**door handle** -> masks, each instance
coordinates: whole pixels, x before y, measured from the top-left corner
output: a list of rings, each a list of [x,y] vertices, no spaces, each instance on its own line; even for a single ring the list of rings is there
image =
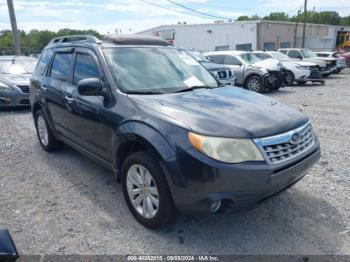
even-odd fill
[[[74,102],[74,98],[71,96],[67,95],[66,97],[65,95],[65,100],[70,104]]]

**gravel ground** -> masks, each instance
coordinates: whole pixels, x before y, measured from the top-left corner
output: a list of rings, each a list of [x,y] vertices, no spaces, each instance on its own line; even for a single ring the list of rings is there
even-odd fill
[[[9,228],[20,253],[27,254],[200,254],[350,254],[350,170],[349,166],[350,154],[350,69],[338,75],[331,76],[324,86],[312,85],[289,87],[267,95],[304,111],[311,119],[322,144],[322,158],[306,177],[286,192],[267,201],[254,210],[238,213],[229,212],[221,215],[211,215],[204,217],[179,217],[177,224],[158,231],[151,231],[140,226],[131,216],[124,201],[120,185],[114,181],[111,173],[70,148],[65,148],[59,152],[48,154],[41,149],[35,133],[31,114],[26,110],[0,111],[0,228]]]

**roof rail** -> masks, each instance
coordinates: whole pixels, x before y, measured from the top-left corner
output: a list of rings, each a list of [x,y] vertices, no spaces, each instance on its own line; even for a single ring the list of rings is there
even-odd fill
[[[101,42],[97,37],[90,35],[70,35],[68,36],[64,36],[53,38],[49,43],[49,45],[57,44],[59,43],[74,42],[85,41],[89,43],[93,43],[100,44]]]

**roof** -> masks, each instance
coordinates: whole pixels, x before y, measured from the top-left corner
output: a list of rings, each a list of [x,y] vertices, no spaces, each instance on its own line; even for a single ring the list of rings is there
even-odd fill
[[[106,42],[115,44],[120,45],[152,45],[167,46],[171,45],[168,42],[160,38],[140,35],[115,34],[117,35],[108,35],[103,38],[103,41]]]
[[[104,36],[102,40],[90,35],[77,35],[63,36],[52,39],[48,45],[48,46],[52,47],[57,46],[66,46],[70,44],[82,45],[93,44],[98,45],[102,44],[121,45],[144,45],[167,46],[171,45],[166,41],[160,38],[147,36],[138,35],[118,34],[110,34],[105,36]]]

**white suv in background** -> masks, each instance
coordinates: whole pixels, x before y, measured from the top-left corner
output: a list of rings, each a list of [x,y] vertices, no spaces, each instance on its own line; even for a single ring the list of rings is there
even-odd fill
[[[253,53],[258,57],[263,60],[268,59],[274,59],[280,62],[284,68],[285,82],[286,85],[291,85],[295,82],[299,84],[303,84],[307,82],[307,81],[324,83],[324,81],[321,77],[320,71],[318,69],[317,64],[311,62],[300,60],[293,60],[286,55],[282,53],[274,51],[254,51]]]
[[[328,58],[318,57],[314,52],[309,49],[297,48],[285,48],[283,49],[278,49],[278,52],[288,55],[291,59],[296,60],[302,60],[312,62],[317,64],[320,70],[323,77],[327,77],[331,74],[336,72],[337,68],[336,63],[336,59],[332,58]]]
[[[318,57],[333,58],[337,59],[337,64],[336,62],[337,67],[337,71],[336,69],[335,73],[339,73],[345,68],[347,67],[345,58],[341,56],[338,52],[332,51],[334,52],[315,52]]]

